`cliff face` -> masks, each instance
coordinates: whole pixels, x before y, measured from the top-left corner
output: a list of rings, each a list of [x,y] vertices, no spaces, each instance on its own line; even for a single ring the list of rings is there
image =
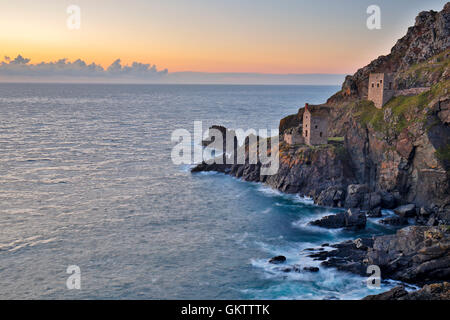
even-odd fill
[[[416,81],[432,81],[430,90],[414,96],[400,96],[392,99],[381,109],[376,109],[371,102],[364,100],[352,100],[334,107],[330,131],[330,136],[344,136],[346,149],[358,184],[366,184],[372,192],[390,192],[402,203],[414,203],[429,210],[440,212],[445,221],[449,221],[450,199],[450,183],[449,179],[450,159],[449,153],[450,147],[450,99],[449,94],[450,83],[449,76],[450,50],[446,50],[422,63],[416,64],[403,72],[402,75],[408,75],[411,81],[411,75],[415,74]],[[432,77],[423,77],[423,73]]]
[[[417,18],[415,26],[409,28],[407,35],[398,41],[389,55],[380,57],[345,80],[342,90],[327,100],[333,110],[330,123],[329,136],[341,136],[345,138],[345,146],[356,182],[367,186],[370,192],[390,193],[396,198],[398,203],[414,203],[438,214],[443,222],[450,222],[450,182],[449,178],[450,160],[450,102],[449,98],[450,78],[450,3],[447,3],[441,12],[421,12]],[[368,77],[371,72],[395,72],[395,84],[399,89],[429,86],[430,90],[416,95],[395,97],[381,109],[377,109],[367,99]]]
[[[313,148],[307,147],[290,147],[282,142],[280,150],[280,166],[277,174],[272,176],[263,177],[264,182],[277,189],[287,193],[298,193],[316,198],[321,191],[329,188],[340,189],[355,181],[355,178],[351,169],[348,155],[345,149],[339,144]],[[343,207],[346,193],[342,192],[335,196],[333,205]]]

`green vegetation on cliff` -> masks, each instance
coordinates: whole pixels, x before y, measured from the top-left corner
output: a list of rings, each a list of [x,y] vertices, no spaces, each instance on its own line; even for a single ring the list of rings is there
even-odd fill
[[[446,77],[445,73],[449,71],[450,65],[450,49],[448,49],[436,55],[424,62],[418,63],[413,65],[405,71],[398,74],[396,78],[397,83],[402,87],[418,87],[426,85],[429,85],[429,83],[434,83],[438,80]]]
[[[427,116],[427,112],[424,112],[425,108],[429,106],[432,101],[446,94],[450,88],[450,80],[446,80],[432,86],[430,90],[414,96],[401,96],[395,97],[385,104],[382,109],[376,109],[372,101],[362,100],[354,102],[351,106],[354,114],[361,124],[373,128],[375,131],[380,132],[388,136],[392,135],[398,135],[405,128],[416,122],[425,123]]]
[[[447,94],[450,88],[449,72],[450,70],[450,49],[449,49],[421,63],[415,64],[405,71],[397,75],[397,79],[402,87],[412,87],[432,83],[431,90],[412,96],[398,96],[393,98],[384,105],[382,109],[377,109],[371,101],[363,100],[355,101],[348,106],[350,110],[362,126],[371,127],[374,131],[382,133],[387,138],[391,138],[400,134],[400,132],[411,125],[418,123],[426,124],[428,113],[427,109],[433,101]]]

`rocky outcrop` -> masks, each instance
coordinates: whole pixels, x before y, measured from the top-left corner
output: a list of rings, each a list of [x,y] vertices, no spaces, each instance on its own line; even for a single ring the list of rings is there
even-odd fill
[[[367,258],[369,264],[378,265],[381,269],[383,276],[408,282],[419,283],[423,283],[431,281],[450,279],[450,230],[447,226],[433,227],[412,226],[401,229],[394,235],[382,236],[375,239],[373,247],[368,250]]]
[[[308,256],[323,261],[322,265],[367,276],[366,272],[369,265],[376,265],[380,267],[382,279],[390,278],[410,283],[423,284],[450,279],[450,228],[446,226],[431,227],[421,226],[410,226],[399,230],[396,234],[376,237],[371,239],[358,239],[354,241],[348,241],[330,246],[335,250],[315,252]]]
[[[405,286],[398,286],[386,292],[380,294],[367,296],[362,300],[450,300],[450,282],[443,282],[441,283],[437,283],[426,285],[419,290],[411,292],[406,291]]]
[[[318,199],[325,190],[331,191],[330,187],[334,187],[336,191],[333,195],[333,202],[329,205],[343,206],[345,193],[340,191],[354,180],[349,164],[345,149],[341,146],[337,145],[329,145],[313,148],[305,145],[301,146],[290,146],[281,141],[278,149],[272,148],[271,152],[279,152],[279,167],[277,173],[273,175],[267,176],[261,174],[261,163],[254,164],[250,164],[248,150],[246,152],[244,163],[227,164],[205,163],[200,164],[192,169],[192,172],[209,171],[213,171],[222,172],[242,179],[246,181],[259,182],[265,183],[274,188],[286,193],[296,193]],[[230,157],[235,157],[233,153]]]
[[[368,248],[372,247],[374,239],[369,238],[362,239],[351,240],[329,246],[334,249],[327,251],[319,251],[315,250],[308,256],[316,260],[321,261],[321,266],[335,268],[339,270],[354,273],[363,276],[367,276],[367,265],[366,263]]]
[[[366,215],[358,209],[348,209],[347,211],[342,213],[338,213],[334,215],[330,215],[322,218],[318,220],[313,221],[309,224],[326,228],[344,228],[352,230],[364,229],[366,225]]]

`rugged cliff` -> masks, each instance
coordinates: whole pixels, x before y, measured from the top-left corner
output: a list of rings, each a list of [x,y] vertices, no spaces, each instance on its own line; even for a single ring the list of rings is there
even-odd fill
[[[450,78],[450,2],[439,12],[423,12],[419,14],[413,27],[409,28],[407,34],[396,43],[389,55],[380,57],[346,78],[341,90],[327,100],[327,104],[331,109],[328,129],[329,143],[321,146],[289,145],[283,142],[283,132],[295,130],[301,132],[303,113],[302,107],[297,114],[287,116],[280,121],[280,140],[279,149],[271,148],[270,152],[279,154],[279,171],[273,176],[261,176],[261,163],[249,164],[249,145],[245,146],[245,163],[230,165],[201,163],[191,171],[220,171],[246,180],[265,183],[284,192],[312,196],[317,204],[353,208],[346,214],[326,217],[313,223],[325,227],[365,227],[366,216],[381,216],[381,208],[395,209],[397,217],[385,219],[387,223],[407,224],[407,218],[414,218],[417,224],[426,226],[411,226],[400,230],[394,235],[350,241],[332,245],[333,250],[312,252],[311,257],[323,261],[321,265],[364,275],[369,264],[381,266],[383,276],[408,282],[424,284],[445,280],[450,276],[449,232],[450,216]],[[371,72],[395,72],[395,89],[408,89],[429,86],[429,90],[409,90],[408,95],[396,96],[379,110],[367,98],[368,78]],[[449,287],[446,283],[429,285],[411,295],[401,288],[368,299],[409,299],[448,298]]]
[[[433,227],[425,226],[411,226],[398,230],[396,234],[362,239],[351,240],[330,246],[329,250],[318,251],[314,248],[310,248],[310,257],[322,262],[321,265],[366,276],[368,265],[376,265],[380,268],[383,279],[390,278],[416,284],[425,284],[450,279],[450,228],[442,225]]]
[[[249,146],[245,144],[245,163],[230,165],[201,163],[191,171],[219,171],[250,181],[262,182],[284,192],[311,196],[319,205],[355,208],[339,215],[326,217],[312,223],[322,227],[333,228],[345,227],[356,228],[365,228],[366,216],[381,217],[381,208],[395,209],[396,217],[385,219],[385,223],[408,224],[408,218],[414,218],[417,224],[427,226],[411,226],[400,230],[394,235],[355,240],[332,245],[332,250],[312,252],[311,257],[322,261],[323,266],[366,275],[367,266],[373,264],[380,266],[384,278],[391,278],[418,284],[427,284],[448,279],[450,275],[449,227],[450,221],[450,78],[450,2],[439,12],[423,12],[418,15],[415,25],[396,44],[389,55],[380,57],[346,78],[341,90],[327,100],[327,105],[331,107],[328,130],[329,144],[320,146],[290,145],[283,142],[283,133],[294,131],[301,132],[304,109],[300,108],[297,114],[287,116],[280,121],[280,141],[279,148],[272,147],[270,151],[279,155],[279,170],[275,175],[267,176],[261,175],[261,163],[249,164]],[[407,94],[394,97],[379,110],[367,98],[368,78],[371,72],[395,72],[395,89],[408,89]],[[402,288],[367,299],[448,299],[449,287],[446,283],[426,286],[415,293],[408,293]],[[430,87],[426,91],[412,89],[418,87]]]

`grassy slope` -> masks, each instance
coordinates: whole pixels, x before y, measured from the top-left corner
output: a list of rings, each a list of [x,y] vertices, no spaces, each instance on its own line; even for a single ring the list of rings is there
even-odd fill
[[[393,133],[397,135],[405,128],[415,122],[425,122],[427,114],[424,110],[433,100],[446,94],[450,88],[450,79],[431,86],[431,90],[414,96],[400,96],[392,99],[380,109],[375,108],[374,104],[370,101],[357,101],[351,105],[355,116],[359,119],[360,123],[372,128],[376,131],[386,134]],[[385,112],[387,115],[388,121],[385,121]]]
[[[365,100],[360,100],[352,102],[343,107],[344,113],[353,117],[361,124],[380,134],[379,136],[386,140],[395,139],[404,129],[416,124],[422,124],[425,130],[430,129],[434,124],[426,124],[430,114],[429,107],[433,101],[448,94],[450,87],[450,82],[448,75],[450,68],[450,49],[440,54],[437,55],[422,63],[414,65],[399,76],[403,79],[408,79],[412,84],[417,77],[417,82],[424,77],[431,77],[434,79],[440,79],[439,83],[434,84],[429,91],[413,96],[401,96],[393,98],[380,109],[375,108],[373,102]],[[445,147],[441,148],[436,151],[436,157],[442,161],[450,161],[450,146],[448,143]],[[442,80],[445,76],[448,80]]]

